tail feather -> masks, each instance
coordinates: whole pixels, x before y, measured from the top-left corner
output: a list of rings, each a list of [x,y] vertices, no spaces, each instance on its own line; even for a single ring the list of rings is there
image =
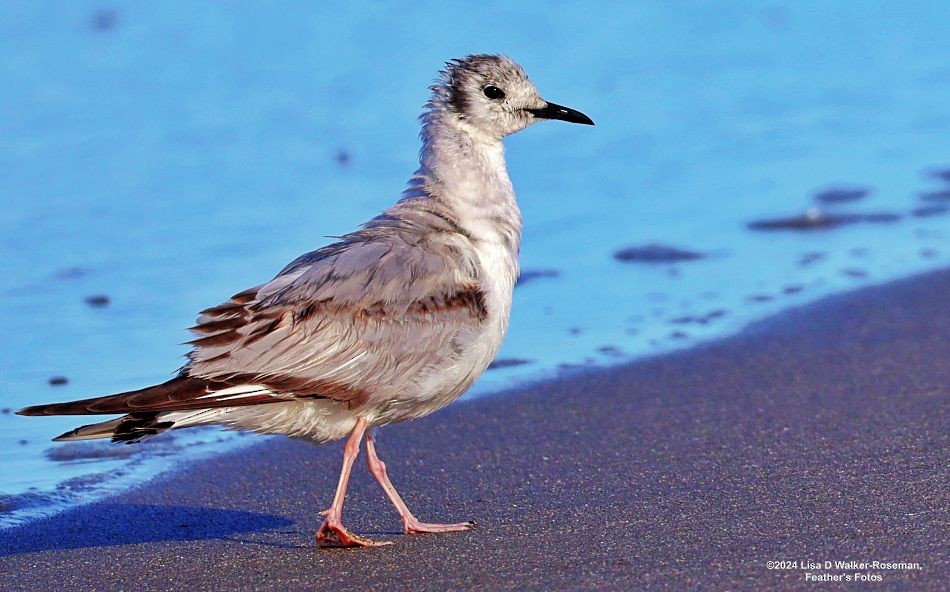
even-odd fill
[[[75,441],[97,439],[109,437],[111,438],[116,428],[125,418],[119,418],[113,420],[92,424],[85,425],[72,430],[53,438],[53,441]]]
[[[53,441],[76,441],[109,438],[114,442],[136,443],[147,437],[156,435],[171,428],[175,425],[175,421],[163,421],[156,412],[147,414],[132,414],[108,421],[85,425],[60,435],[53,439]]]
[[[289,397],[280,395],[266,385],[258,384],[252,377],[223,380],[202,379],[182,374],[164,383],[138,390],[81,400],[27,407],[16,412],[20,415],[33,416],[102,414],[128,413],[133,415],[159,412],[208,409],[222,407],[229,407],[286,402]],[[310,397],[322,397],[315,394]]]
[[[172,429],[216,423],[227,411],[223,409],[203,410],[128,414],[121,417],[103,422],[81,426],[54,438],[53,441],[76,441],[109,438],[114,442],[136,443],[150,437]]]
[[[18,415],[35,416],[98,414],[126,414],[119,418],[82,426],[56,437],[53,441],[69,441],[110,438],[115,442],[136,442],[170,429],[212,423],[233,407],[287,402],[292,396],[279,393],[249,377],[247,381],[239,377],[227,380],[202,379],[181,374],[168,382],[143,389],[101,397],[28,407],[17,411]],[[310,398],[323,398],[315,394]]]
[[[206,386],[209,382],[181,375],[164,383],[138,390],[87,399],[26,407],[17,411],[17,415],[35,416],[131,413],[157,411],[162,407],[174,408],[176,403],[189,402],[207,393]]]

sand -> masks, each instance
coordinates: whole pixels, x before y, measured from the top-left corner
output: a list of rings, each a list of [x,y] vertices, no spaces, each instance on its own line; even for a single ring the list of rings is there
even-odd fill
[[[573,374],[504,395],[453,406],[428,418],[383,430],[380,447],[394,481],[421,520],[479,522],[477,531],[447,535],[401,535],[397,517],[360,462],[344,516],[353,531],[397,542],[395,546],[366,550],[315,550],[312,543],[319,511],[329,504],[338,470],[340,448],[278,439],[192,465],[119,496],[0,533],[0,590],[369,590],[636,589],[861,590],[870,583],[814,583],[805,574],[870,574],[884,579],[872,589],[947,590],[950,453],[948,411],[950,379],[950,270],[828,299],[755,325],[734,338],[621,367]],[[830,560],[920,563],[920,569],[829,571],[801,566]],[[798,561],[796,569],[768,569],[768,561]]]

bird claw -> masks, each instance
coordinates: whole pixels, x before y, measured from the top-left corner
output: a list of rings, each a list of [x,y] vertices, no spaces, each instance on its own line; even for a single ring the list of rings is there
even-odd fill
[[[327,519],[316,533],[316,540],[318,548],[343,548],[366,547],[374,547],[392,545],[392,541],[375,541],[353,533],[340,524],[331,524]]]
[[[477,524],[473,521],[469,521],[461,523],[449,524],[426,523],[415,521],[405,523],[404,528],[406,534],[435,533],[443,533],[464,531],[474,529]]]

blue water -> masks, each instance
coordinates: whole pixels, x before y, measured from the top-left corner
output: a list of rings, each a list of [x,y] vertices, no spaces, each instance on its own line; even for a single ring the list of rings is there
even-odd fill
[[[504,52],[519,60],[548,99],[578,108],[597,120],[595,129],[547,122],[508,140],[508,162],[526,220],[522,262],[535,278],[518,288],[503,367],[490,371],[472,391],[475,396],[579,366],[613,364],[735,332],[751,321],[826,295],[943,266],[950,262],[950,173],[950,93],[950,6],[945,2],[715,2],[618,3],[606,8],[534,0],[530,2],[466,2],[390,7],[374,2],[335,3],[328,9],[311,2],[4,2],[0,7],[0,319],[0,407],[5,409],[138,388],[168,378],[180,364],[195,312],[274,275],[291,258],[349,230],[394,201],[417,162],[417,115],[441,61],[471,52]],[[255,439],[214,430],[184,431],[138,447],[56,446],[48,438],[77,425],[77,418],[24,418],[0,412],[0,525],[12,524],[141,482],[180,463]],[[655,243],[703,255],[680,263],[620,262],[617,251]],[[808,230],[751,230],[749,223],[807,213],[813,222],[874,214],[869,220]],[[815,195],[829,189],[867,194],[856,201],[826,206]],[[86,303],[94,295],[109,298],[106,307]]]

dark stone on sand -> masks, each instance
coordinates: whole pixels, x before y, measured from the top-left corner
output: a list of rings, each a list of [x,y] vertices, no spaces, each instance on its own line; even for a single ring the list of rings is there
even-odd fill
[[[870,188],[862,187],[836,187],[822,190],[816,193],[814,198],[817,202],[825,204],[833,204],[854,202],[862,199],[870,194]]]
[[[44,451],[45,457],[49,460],[59,462],[67,462],[85,460],[128,458],[135,455],[143,449],[139,446],[118,446],[109,442],[82,442],[80,443],[70,443],[58,445]]]
[[[911,213],[913,217],[923,218],[936,216],[945,214],[950,210],[950,206],[942,204],[921,206],[913,209]]]
[[[351,162],[352,158],[349,152],[345,150],[341,149],[335,153],[334,158],[335,162],[342,167],[348,166]]]
[[[899,214],[884,212],[878,212],[880,213],[862,214],[858,214],[856,221],[860,222],[881,223],[890,223],[898,221],[903,217]]]
[[[114,29],[118,23],[119,13],[113,9],[106,8],[95,11],[90,18],[90,25],[93,30],[102,32]]]
[[[56,279],[65,280],[77,279],[85,276],[89,274],[89,270],[81,267],[69,267],[57,271],[54,276]]]
[[[85,301],[90,307],[100,308],[108,306],[110,303],[110,299],[107,295],[103,295],[93,295],[86,298]]]
[[[516,286],[522,286],[528,283],[539,279],[548,278],[554,278],[559,277],[560,273],[558,269],[535,269],[533,270],[525,270],[521,272],[516,282]]]
[[[561,363],[557,365],[558,370],[568,372],[579,370],[588,367],[584,364],[578,363]]]
[[[940,191],[928,192],[924,193],[919,196],[921,200],[925,201],[940,202],[946,201],[950,201],[950,190],[946,190],[944,191]]]
[[[100,473],[91,473],[93,474],[81,475],[64,481],[57,486],[57,490],[76,492],[90,491],[100,485],[108,479],[108,474]],[[110,456],[106,458],[117,458]]]
[[[533,360],[517,358],[500,358],[495,360],[486,368],[489,370],[493,370],[518,366],[534,363]]]
[[[815,207],[802,214],[793,216],[755,221],[748,223],[746,228],[759,231],[771,231],[782,230],[805,231],[826,230],[859,223],[890,223],[900,220],[901,216],[897,214],[884,212],[872,213],[834,213],[822,212]]]
[[[798,267],[806,267],[823,260],[827,257],[827,254],[823,252],[809,252],[802,254],[798,261]]]
[[[48,379],[48,384],[51,386],[60,386],[68,384],[69,381],[67,377],[63,376],[54,376]]]
[[[927,170],[927,175],[946,181],[950,181],[950,167],[938,167]]]
[[[687,315],[674,318],[668,321],[673,324],[693,324],[706,325],[713,320],[725,316],[728,312],[723,309],[718,309],[699,315]]]
[[[627,247],[614,253],[614,258],[623,262],[628,262],[654,264],[672,263],[704,259],[706,254],[657,243],[652,243],[647,245]]]
[[[597,351],[605,355],[613,357],[623,357],[624,353],[621,348],[612,345],[600,346]]]

